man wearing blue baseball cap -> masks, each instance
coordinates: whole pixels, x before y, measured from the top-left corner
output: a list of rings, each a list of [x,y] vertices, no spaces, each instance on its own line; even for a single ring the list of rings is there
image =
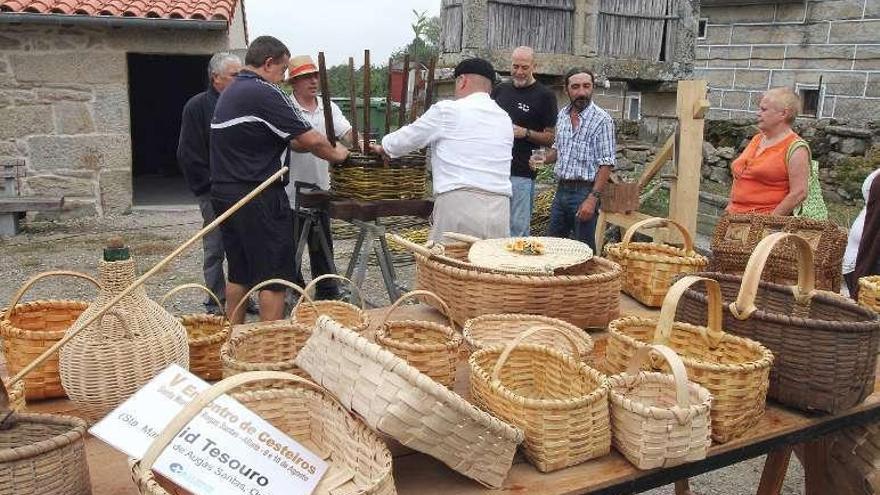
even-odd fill
[[[381,145],[374,145],[372,151],[394,158],[430,145],[434,200],[430,240],[441,241],[444,232],[457,232],[483,238],[509,237],[510,162],[512,158],[513,128],[511,118],[489,97],[495,81],[495,71],[488,61],[478,58],[463,60],[455,69],[455,100],[439,101],[413,123],[385,136]]]

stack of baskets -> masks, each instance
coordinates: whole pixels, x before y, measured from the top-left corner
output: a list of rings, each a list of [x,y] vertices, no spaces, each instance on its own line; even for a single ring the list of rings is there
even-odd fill
[[[876,275],[859,278],[859,290],[858,301],[861,305],[878,313],[880,313],[880,275]]]
[[[13,375],[19,372],[65,336],[66,331],[89,306],[85,301],[64,300],[40,300],[24,303],[19,303],[24,294],[37,282],[46,278],[59,276],[79,278],[90,282],[100,289],[100,284],[93,278],[82,273],[67,271],[51,271],[39,274],[26,281],[14,296],[7,309],[0,320],[0,330],[8,371]],[[59,371],[59,358],[56,353],[28,374],[19,384],[25,388],[27,399],[45,399],[65,396]]]
[[[811,247],[804,239],[789,233],[774,233],[760,241],[748,263],[743,277],[720,273],[699,273],[695,275],[718,280],[724,300],[723,327],[727,332],[759,342],[770,350],[775,358],[770,377],[769,397],[782,403],[799,409],[834,413],[858,404],[874,391],[878,346],[880,342],[880,321],[877,314],[837,295],[814,290],[815,283]],[[797,286],[784,286],[761,281],[761,275],[773,248],[783,240],[797,248],[799,279]],[[705,293],[688,288],[680,302],[675,320],[700,326],[709,310],[709,301]]]
[[[847,231],[829,221],[814,220],[798,217],[749,214],[729,214],[721,217],[716,227],[711,244],[712,256],[710,271],[734,274],[742,274],[749,258],[761,240],[771,234],[778,232],[793,233],[807,240],[815,253],[813,260],[817,288],[839,292],[842,281],[842,261],[847,242]],[[797,249],[787,242],[771,256],[764,279],[779,284],[791,284],[797,280]]]
[[[189,371],[203,379],[209,381],[219,380],[223,376],[220,352],[222,345],[228,340],[231,329],[228,319],[223,315],[215,315],[198,313],[180,316],[179,320],[186,330],[188,336],[190,363]],[[214,300],[218,308],[222,308],[222,304],[214,293],[205,286],[198,284],[184,284],[172,289],[161,298],[160,304],[164,304],[169,297],[178,292],[188,289],[196,289],[204,291]]]
[[[649,218],[636,223],[627,230],[621,242],[607,245],[605,249],[608,259],[620,264],[623,268],[623,291],[647,306],[661,306],[667,291],[677,276],[702,270],[708,265],[708,259],[695,252],[692,238],[686,229],[678,223],[670,219],[656,218]],[[666,225],[673,226],[679,231],[684,242],[683,248],[655,242],[631,242],[633,236],[639,229]]]
[[[539,315],[511,314],[490,314],[468,319],[463,328],[463,335],[469,351],[471,352],[490,347],[505,346],[527,329],[538,326],[556,329],[557,331],[533,333],[521,342],[528,344],[543,345],[571,355],[578,360],[587,364],[592,362],[593,341],[589,335],[581,329],[562,320]],[[573,350],[570,342],[574,342]]]
[[[440,306],[442,314],[448,318],[449,310],[444,301],[431,292],[415,290],[403,295],[388,309],[379,326],[376,336],[376,342],[439,383],[450,388],[454,385],[455,376],[462,339],[450,317],[448,326],[426,321],[406,320],[388,321],[389,316],[405,301],[417,297],[430,298]]]
[[[427,180],[426,159],[424,153],[416,153],[393,159],[386,163],[378,155],[368,154],[352,153],[345,162],[330,167],[332,188],[335,194],[341,198],[364,201],[391,199],[421,199],[427,195]]]
[[[522,429],[525,435],[524,446],[525,455],[542,473],[565,468],[609,453],[611,442],[609,422],[608,393],[605,376],[577,359],[578,346],[568,333],[553,327],[534,327],[521,333],[505,347],[489,347],[474,352],[469,359],[471,392],[476,404],[493,415]],[[568,355],[547,346],[522,342],[535,332],[549,332],[571,341]]]
[[[365,312],[365,301],[356,285],[346,278],[335,274],[326,274],[313,279],[303,290],[303,296],[293,311],[292,319],[302,325],[309,327],[314,327],[320,315],[327,315],[343,325],[357,332],[361,333],[365,331],[369,325],[369,321]],[[361,303],[360,307],[343,301],[333,300],[326,300],[312,301],[309,291],[316,287],[319,282],[328,279],[336,279],[344,282],[354,289]],[[303,299],[307,300],[309,304],[303,304]]]
[[[711,393],[714,399],[711,411],[712,423],[712,438],[721,444],[738,437],[757,423],[764,413],[773,356],[765,347],[756,342],[724,333],[721,327],[722,314],[720,285],[714,280],[687,275],[673,285],[663,304],[659,319],[636,317],[627,317],[616,320],[609,325],[610,334],[606,350],[606,365],[609,372],[616,373],[623,371],[639,349],[655,344],[667,345],[680,356],[684,363],[690,380],[703,386]],[[688,287],[703,280],[708,288],[708,326],[702,326],[673,322],[675,311],[682,294]]]

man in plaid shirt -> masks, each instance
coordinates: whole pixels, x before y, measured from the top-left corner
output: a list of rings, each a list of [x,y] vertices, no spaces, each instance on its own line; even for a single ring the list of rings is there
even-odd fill
[[[555,237],[571,237],[587,244],[595,251],[595,231],[600,197],[615,163],[616,149],[614,123],[609,114],[590,100],[596,79],[591,71],[579,68],[570,70],[565,77],[566,91],[571,103],[561,109],[557,116],[555,144],[546,156],[546,163],[556,163],[554,171],[558,181],[557,190],[552,204],[548,235]]]

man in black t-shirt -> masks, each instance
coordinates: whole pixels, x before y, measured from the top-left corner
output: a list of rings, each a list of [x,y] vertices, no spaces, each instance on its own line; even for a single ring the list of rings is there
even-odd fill
[[[550,145],[554,142],[557,111],[556,97],[550,90],[537,81],[534,76],[535,64],[533,48],[522,46],[515,49],[512,54],[511,75],[511,82],[502,84],[496,87],[492,94],[493,99],[509,114],[513,123],[514,135],[514,144],[512,152],[511,173],[512,196],[510,202],[510,235],[515,237],[528,236],[530,232],[530,223],[535,191],[535,178],[538,172],[530,167],[529,160],[533,150]]]
[[[343,161],[348,155],[348,149],[339,142],[334,149],[324,135],[314,130],[295,107],[288,96],[275,85],[284,79],[290,56],[289,50],[281,41],[270,36],[261,36],[251,42],[245,58],[245,67],[218,99],[211,126],[210,147],[211,195],[215,211],[220,215],[290,161],[291,146],[298,152],[308,151],[332,163]],[[220,226],[229,267],[226,297],[227,314],[234,325],[243,321],[243,311],[232,313],[249,288],[262,281],[274,278],[294,280],[294,262],[293,227],[288,197],[284,187],[287,182],[286,175],[283,180],[269,187],[240,209]],[[283,315],[285,286],[268,286],[259,293],[261,321],[281,319]]]

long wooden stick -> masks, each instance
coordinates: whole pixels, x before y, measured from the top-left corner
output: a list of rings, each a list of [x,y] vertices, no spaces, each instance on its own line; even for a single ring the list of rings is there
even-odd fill
[[[318,56],[319,72],[319,80],[325,125],[326,137],[334,148],[336,144],[336,137],[332,113],[330,92],[325,62],[325,57],[323,52],[319,52]]]
[[[370,89],[371,76],[370,71],[371,67],[370,62],[370,52],[367,48],[364,52],[364,88],[363,92],[364,124],[363,135],[364,133],[365,152],[371,148],[369,146],[371,133],[370,116],[371,108]]]
[[[385,101],[386,105],[384,135],[386,135],[390,133],[392,114],[392,70],[393,58],[389,58],[387,69],[387,85]]]
[[[358,116],[356,98],[355,73],[354,58],[349,56],[349,78],[350,100],[350,116],[354,145],[354,149],[360,151],[360,147],[358,135]]]
[[[418,64],[416,68],[414,76],[412,96],[411,103],[410,116],[409,121],[413,123],[416,119],[419,105],[419,99],[421,76],[421,64]]]
[[[399,113],[398,118],[398,128],[402,127],[406,125],[406,108],[408,92],[409,63],[410,61],[408,53],[404,55],[402,85],[401,89]]]
[[[44,362],[64,345],[106,313],[109,309],[161,270],[166,265],[173,260],[215,228],[268,187],[278,180],[288,171],[288,167],[282,167],[280,170],[267,179],[247,195],[241,199],[226,211],[163,259],[147,272],[143,274],[130,285],[119,293],[96,313],[77,328],[68,330],[65,336],[13,377],[6,385],[10,387],[22,379],[29,373]]]
[[[434,80],[436,67],[437,57],[432,57],[429,63],[426,86],[424,108],[423,113],[427,111],[432,104],[434,95],[435,84]]]

